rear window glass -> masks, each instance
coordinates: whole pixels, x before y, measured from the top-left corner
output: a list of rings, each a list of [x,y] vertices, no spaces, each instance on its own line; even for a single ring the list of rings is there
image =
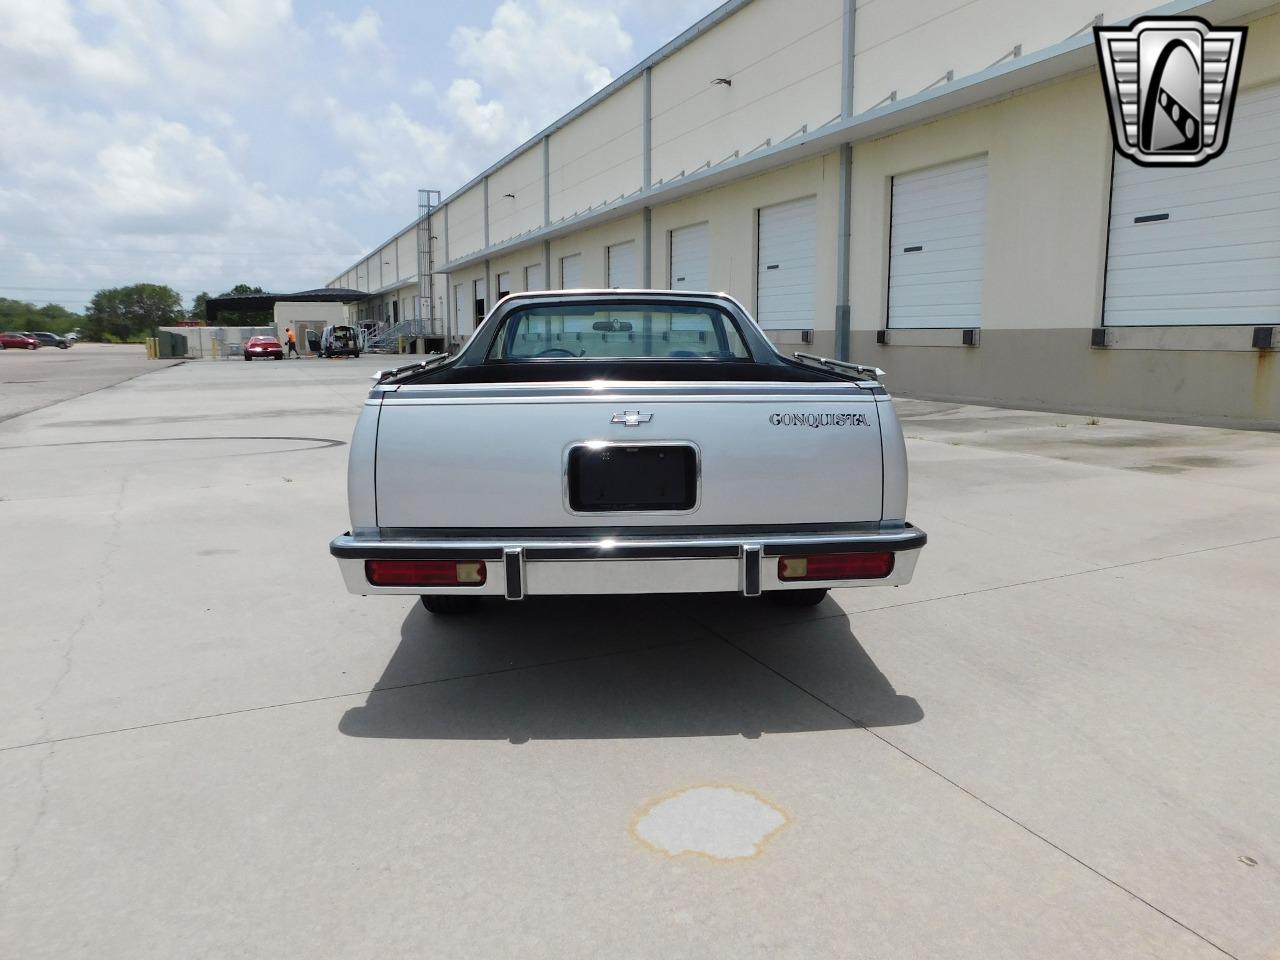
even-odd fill
[[[732,317],[716,307],[704,305],[610,303],[573,305],[561,304],[523,308],[506,316],[486,355],[488,360],[581,359],[696,359],[751,360],[751,355]]]

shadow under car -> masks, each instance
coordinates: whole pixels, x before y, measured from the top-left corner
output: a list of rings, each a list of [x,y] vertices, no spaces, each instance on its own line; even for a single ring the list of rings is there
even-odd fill
[[[338,728],[349,737],[527,741],[538,740],[685,737],[767,734],[911,724],[924,716],[915,699],[898,694],[847,627],[832,644],[832,618],[825,619],[821,650],[804,638],[803,621],[786,617],[760,600],[736,596],[669,596],[530,598],[520,602],[490,601],[466,616],[432,617],[415,601],[402,622],[400,643],[364,705],[347,710]],[[696,619],[701,614],[756,615],[763,626],[775,625],[792,661],[810,643],[825,672],[840,671],[843,689],[853,693],[837,712],[776,670]]]

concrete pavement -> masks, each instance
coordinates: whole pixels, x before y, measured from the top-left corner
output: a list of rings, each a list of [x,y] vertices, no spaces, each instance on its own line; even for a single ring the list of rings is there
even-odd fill
[[[178,360],[148,361],[144,346],[139,344],[102,344],[85,342],[65,350],[48,347],[32,351],[13,349],[0,351],[0,421],[68,399],[108,387],[146,372],[182,362]]]
[[[735,598],[544,600],[495,605],[474,617],[435,620],[409,600],[347,596],[325,544],[345,527],[345,444],[376,358],[261,364],[190,362],[0,423],[0,573],[8,587],[0,666],[0,940],[19,957],[446,956],[469,957],[1273,957],[1280,953],[1280,792],[1276,569],[1280,556],[1279,439],[1273,435],[901,401],[914,473],[910,514],[932,538],[910,587],[838,592],[815,610],[781,610]],[[696,787],[724,787],[776,810],[786,822],[743,859],[667,854],[635,829],[664,800]]]

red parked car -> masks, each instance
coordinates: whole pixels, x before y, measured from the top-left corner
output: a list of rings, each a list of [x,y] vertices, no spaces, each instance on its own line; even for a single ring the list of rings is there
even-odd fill
[[[0,334],[0,347],[7,349],[38,349],[41,345],[40,341],[24,333],[16,332],[5,332]]]
[[[256,358],[269,357],[276,360],[282,360],[284,356],[283,346],[276,338],[269,336],[254,336],[245,343],[243,352],[244,360],[249,361]]]

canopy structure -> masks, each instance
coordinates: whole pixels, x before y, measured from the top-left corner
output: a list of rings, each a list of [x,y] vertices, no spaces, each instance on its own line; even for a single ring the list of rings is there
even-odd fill
[[[369,295],[363,291],[345,288],[322,287],[317,289],[285,294],[242,294],[208,298],[206,302],[206,321],[211,326],[219,325],[220,314],[224,312],[241,313],[271,312],[277,302],[336,302],[347,303],[361,301]]]

